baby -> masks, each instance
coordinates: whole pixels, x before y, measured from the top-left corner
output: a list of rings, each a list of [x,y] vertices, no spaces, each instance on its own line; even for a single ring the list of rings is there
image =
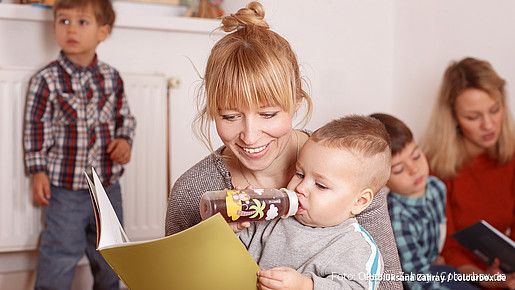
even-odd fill
[[[237,234],[262,269],[258,273],[258,287],[264,289],[376,289],[379,283],[378,279],[383,271],[383,261],[377,246],[368,232],[358,224],[354,217],[370,205],[375,195],[386,183],[390,175],[391,159],[388,134],[380,121],[370,117],[352,115],[332,121],[315,131],[301,149],[296,166],[295,174],[289,183],[288,188],[296,192],[299,200],[299,209],[294,217],[263,222],[254,223]]]

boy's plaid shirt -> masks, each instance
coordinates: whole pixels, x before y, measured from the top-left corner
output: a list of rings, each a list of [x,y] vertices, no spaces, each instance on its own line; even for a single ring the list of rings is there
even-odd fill
[[[58,59],[45,67],[32,77],[28,88],[25,112],[24,143],[25,161],[27,169],[30,174],[43,171],[47,173],[52,185],[74,190],[84,189],[88,187],[82,171],[94,166],[103,184],[108,185],[114,183],[124,171],[121,165],[112,161],[106,152],[107,146],[114,138],[123,138],[132,144],[136,123],[130,112],[124,90],[123,82],[118,72],[107,64],[94,60],[88,67],[82,68],[75,65],[61,52]]]
[[[429,176],[427,180],[425,195],[419,198],[412,198],[403,196],[393,192],[388,193],[387,199],[388,207],[402,268],[405,273],[430,274],[429,268],[433,261],[438,257],[443,245],[446,234],[446,217],[445,213],[446,201],[446,188],[444,182],[433,176]],[[407,281],[404,288],[413,290],[424,289],[448,289],[437,282],[427,283],[420,281]]]

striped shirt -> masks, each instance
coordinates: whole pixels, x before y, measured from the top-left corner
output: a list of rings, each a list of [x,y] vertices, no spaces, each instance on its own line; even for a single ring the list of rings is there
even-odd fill
[[[390,192],[387,197],[388,207],[401,262],[401,267],[405,273],[411,273],[430,274],[429,268],[434,260],[438,257],[443,245],[445,237],[445,231],[446,219],[445,214],[446,188],[443,182],[431,175],[428,179],[424,196],[419,198],[411,198],[403,196],[394,192]],[[436,282],[432,283],[409,281],[405,283],[406,289],[447,289]]]
[[[87,185],[83,172],[88,168],[94,167],[104,185],[113,184],[123,173],[122,166],[112,161],[106,152],[107,146],[114,138],[123,138],[132,144],[136,122],[129,109],[122,79],[117,71],[108,65],[96,59],[87,67],[79,67],[73,63],[61,52],[57,60],[52,62],[38,72],[31,78],[27,94],[25,114],[24,142],[25,162],[28,173],[47,172],[52,185],[72,190],[86,189]]]

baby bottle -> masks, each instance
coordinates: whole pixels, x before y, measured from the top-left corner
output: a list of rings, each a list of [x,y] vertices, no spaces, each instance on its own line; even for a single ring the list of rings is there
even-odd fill
[[[200,214],[203,220],[219,212],[227,222],[236,222],[270,220],[279,217],[283,218],[295,215],[298,209],[298,199],[295,192],[282,187],[281,189],[259,189],[231,190],[209,191],[204,193],[201,198],[200,205]]]

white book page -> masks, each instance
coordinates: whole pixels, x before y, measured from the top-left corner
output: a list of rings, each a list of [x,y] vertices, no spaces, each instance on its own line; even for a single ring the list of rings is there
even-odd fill
[[[98,245],[98,249],[108,246],[122,244],[129,241],[120,223],[109,199],[94,169],[92,169],[93,183],[93,187],[91,191],[94,195],[94,199],[97,203],[99,216],[100,226],[99,233],[100,231],[100,239]],[[91,186],[91,182],[88,177],[88,182]]]

